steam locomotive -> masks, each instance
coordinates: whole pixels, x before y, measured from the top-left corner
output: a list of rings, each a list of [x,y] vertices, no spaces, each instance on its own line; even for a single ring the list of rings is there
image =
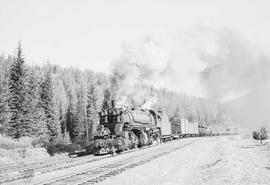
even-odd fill
[[[166,139],[170,135],[171,131],[170,129],[171,127],[168,117],[160,111],[147,110],[139,109],[132,109],[116,108],[114,100],[112,102],[112,108],[106,110],[102,110],[99,114],[100,120],[97,130],[94,137],[94,145],[96,149],[95,154],[105,154],[109,153],[120,152],[124,150],[156,144],[160,143],[162,139]]]

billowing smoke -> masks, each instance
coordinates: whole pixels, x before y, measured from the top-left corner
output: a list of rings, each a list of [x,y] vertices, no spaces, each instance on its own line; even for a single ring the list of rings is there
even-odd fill
[[[253,128],[259,127],[265,125],[269,125],[270,121],[270,100],[269,96],[270,90],[270,57],[258,46],[242,36],[238,33],[233,31],[222,31],[216,32],[217,37],[216,44],[216,52],[211,55],[200,52],[201,60],[206,63],[206,68],[201,73],[201,79],[202,85],[206,91],[208,97],[220,100],[228,104],[233,120],[244,127]]]
[[[255,128],[265,125],[269,125],[270,121],[270,100],[269,96],[270,92],[270,58],[267,52],[251,41],[236,31],[223,29],[212,29],[202,26],[192,30],[187,33],[182,33],[172,38],[167,42],[161,39],[149,37],[138,44],[128,44],[123,47],[123,54],[116,60],[112,64],[112,87],[114,94],[114,99],[120,100],[122,104],[134,104],[139,107],[146,105],[152,107],[156,102],[156,95],[150,91],[137,87],[143,84],[150,84],[156,87],[164,87],[179,92],[183,91],[190,95],[209,98],[226,104],[231,114],[232,122],[237,123],[244,127]],[[149,104],[146,100],[151,100]]]
[[[143,85],[147,84],[149,85],[153,84],[154,79],[157,78],[165,67],[164,65],[168,61],[167,56],[163,53],[159,47],[156,47],[156,43],[146,40],[141,45],[137,46],[129,45],[123,46],[123,53],[121,57],[116,60],[112,62],[112,75],[111,82],[113,93],[113,98],[117,100],[117,104],[120,106],[124,106],[131,105],[139,107],[148,108],[153,108],[157,102],[152,99],[156,99],[156,95],[147,88],[143,88]]]
[[[158,104],[158,100],[157,96],[153,96],[149,98],[141,107],[143,109],[151,109],[156,108],[154,107]]]
[[[113,61],[111,66],[112,76],[112,80],[113,98],[118,100],[118,103],[122,105],[132,104],[140,107],[144,105],[143,107],[152,108],[158,105],[157,95],[152,92],[148,89],[137,87],[145,84],[152,85],[156,87],[161,87],[180,92],[185,91],[193,95],[200,94],[200,91],[198,87],[199,78],[198,71],[198,66],[201,67],[200,65],[195,65],[197,58],[194,61],[194,55],[198,56],[195,50],[190,50],[186,43],[180,43],[178,37],[174,38],[169,41],[167,39],[163,40],[162,39],[148,36],[142,42],[136,43],[131,43],[124,45],[122,55],[117,59]],[[197,79],[193,78],[197,75]],[[134,102],[127,102],[131,100]]]

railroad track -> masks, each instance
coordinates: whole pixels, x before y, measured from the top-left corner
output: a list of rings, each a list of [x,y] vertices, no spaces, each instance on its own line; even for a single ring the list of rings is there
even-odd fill
[[[90,160],[88,155],[88,158],[84,157],[83,159],[78,158],[74,159],[69,159],[60,161],[55,161],[47,163],[46,162],[41,165],[36,164],[32,166],[24,166],[20,167],[17,169],[8,170],[5,172],[0,174],[0,184],[5,183],[11,182],[32,177],[35,175],[38,175],[49,172],[59,170],[76,166],[86,163],[89,163],[101,160],[105,158],[108,158],[112,156],[91,157]]]
[[[100,164],[78,172],[54,178],[51,178],[49,181],[47,180],[43,182],[39,182],[35,183],[35,182],[32,184],[41,185],[67,185],[65,184],[79,185],[94,184],[101,181],[106,179],[107,178],[114,176],[127,170],[146,163],[155,159],[163,156],[179,149],[187,146],[193,143],[188,143],[183,145],[175,147],[168,149],[165,151],[153,150],[149,153],[142,152],[139,154],[133,157],[125,156],[125,158],[119,158],[115,160],[105,164]]]
[[[113,156],[111,155],[92,157],[87,156],[78,158],[73,158],[66,160],[60,160],[60,162],[56,162],[54,161],[48,164],[45,164],[22,168],[19,170],[8,173],[1,177],[0,174],[0,184],[4,183],[13,184],[25,184],[26,181],[29,180],[31,184],[73,184],[73,182],[79,182],[77,184],[94,183],[99,181],[102,179],[118,174],[127,169],[132,168],[145,163],[159,157],[178,149],[184,147],[183,145],[163,152],[155,151],[147,155],[148,157],[145,156],[145,152],[143,155],[139,155],[131,159],[129,158],[125,160],[115,160],[105,165],[95,166],[96,162],[100,161],[107,158],[116,157],[120,155]],[[54,178],[51,177],[49,181],[40,182],[36,183],[30,181],[37,176],[42,176],[42,174],[52,173],[67,169],[72,169],[73,167],[77,168],[79,172]],[[77,167],[81,167],[80,165],[88,164],[93,162],[93,167],[82,170]],[[147,148],[155,149],[156,147],[149,146],[137,150],[142,151]],[[130,150],[122,153],[120,156],[125,154],[134,152],[135,150]],[[169,143],[175,143],[173,141]]]
[[[53,163],[57,162],[61,162],[69,160],[69,158],[64,158],[66,159],[60,158],[59,157],[57,158],[52,160],[51,158],[47,158],[36,161],[30,160],[32,161],[28,161],[13,163],[9,163],[1,165],[0,166],[0,175],[7,172],[15,170],[18,170],[26,167],[39,165]]]
[[[145,157],[145,153],[139,155],[132,158],[121,159],[117,160],[105,165],[103,164],[81,172],[72,174],[73,175],[64,176],[59,178],[53,179],[49,182],[41,183],[38,184],[41,185],[65,185],[63,184],[81,185],[94,184],[101,181],[105,180],[105,179],[116,175],[125,171],[125,170],[133,168],[137,166],[142,165],[157,158],[161,157],[174,151],[178,150],[191,144],[192,143],[187,143],[187,144],[162,152],[158,152],[155,150],[149,154],[148,153]]]
[[[92,156],[92,154],[89,160],[89,155],[87,156],[75,158],[68,158],[60,160],[47,161],[43,161],[32,163],[25,163],[27,164],[22,163],[16,164],[16,163],[11,167],[7,167],[0,169],[0,184],[12,182],[33,177],[33,176],[42,174],[63,169],[69,168],[80,165],[85,163],[89,163],[112,157],[114,157],[110,155],[100,156]],[[131,152],[138,150],[139,149],[131,150],[130,150],[122,152],[122,154],[128,153]],[[148,146],[140,148],[143,149],[148,148],[154,146]]]
[[[81,164],[95,162],[104,159],[109,158],[114,156],[111,155],[107,155],[103,156],[91,156],[89,159],[89,156],[82,157],[76,158],[70,158],[58,161],[47,162],[47,163],[43,161],[42,163],[36,163],[32,165],[19,165],[10,169],[7,168],[5,172],[4,169],[1,169],[0,174],[0,184],[5,183],[7,183],[23,179],[25,179],[33,177],[34,175],[38,175],[46,173],[53,171],[55,171],[81,165]],[[127,150],[129,151],[124,151],[123,154],[135,151],[137,150]],[[143,147],[142,149],[148,148],[151,147],[151,146],[147,147]]]

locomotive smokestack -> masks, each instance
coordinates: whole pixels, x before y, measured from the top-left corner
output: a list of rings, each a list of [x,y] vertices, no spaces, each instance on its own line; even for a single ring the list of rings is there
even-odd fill
[[[115,100],[113,100],[111,101],[112,107],[113,108],[115,108]]]

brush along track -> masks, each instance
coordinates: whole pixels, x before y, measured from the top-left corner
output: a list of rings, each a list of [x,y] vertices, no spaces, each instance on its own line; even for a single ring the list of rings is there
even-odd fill
[[[153,150],[149,150],[147,153],[142,151],[135,154],[137,155],[131,157],[130,155],[124,155],[117,157],[113,160],[106,162],[102,164],[94,164],[87,168],[81,169],[75,172],[76,173],[71,173],[66,175],[62,175],[41,180],[27,181],[32,184],[47,185],[55,185],[74,184],[75,185],[93,184],[103,180],[112,176],[114,176],[124,171],[146,163],[152,160],[165,155],[172,152],[189,145],[194,142],[189,142],[189,143],[167,148],[166,147],[162,149],[160,148]],[[22,182],[25,183],[26,181]]]

